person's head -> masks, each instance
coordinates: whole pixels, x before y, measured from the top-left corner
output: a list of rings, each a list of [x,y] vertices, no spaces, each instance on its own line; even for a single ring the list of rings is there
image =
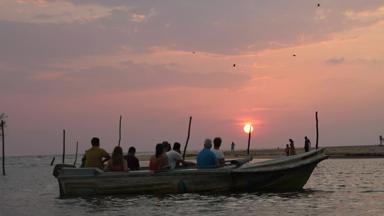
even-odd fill
[[[114,164],[118,164],[122,163],[123,157],[123,150],[120,146],[116,146],[113,151],[112,156],[112,163]]]
[[[305,137],[306,141],[308,139],[306,135]]]
[[[97,147],[100,146],[100,139],[97,137],[93,137],[91,140],[92,147],[93,146]]]
[[[205,139],[204,144],[204,148],[211,149],[212,145],[212,143],[211,139]]]
[[[168,141],[164,141],[162,142],[164,149],[164,151],[167,152],[171,150],[171,145]]]
[[[179,152],[180,152],[180,150],[181,144],[177,142],[175,142],[173,146],[173,150]]]
[[[162,155],[164,151],[164,145],[162,143],[158,143],[156,146],[156,154],[155,152],[156,157],[158,157]]]
[[[135,147],[131,146],[128,150],[128,154],[134,155],[136,151]]]
[[[293,144],[293,140],[291,139],[289,139],[290,144]]]
[[[214,143],[214,147],[215,149],[219,149],[221,145],[222,141],[223,140],[219,137],[215,137],[217,138],[214,138],[213,143]]]

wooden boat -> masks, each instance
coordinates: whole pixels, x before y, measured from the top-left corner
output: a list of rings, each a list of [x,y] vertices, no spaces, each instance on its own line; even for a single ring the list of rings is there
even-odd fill
[[[268,191],[293,191],[302,189],[308,180],[317,164],[321,161],[327,158],[322,149],[296,155],[255,163],[248,163],[242,164],[244,161],[237,164],[214,169],[198,169],[194,168],[169,170],[160,172],[153,173],[148,170],[144,170],[124,172],[105,172],[97,168],[72,168],[65,165],[57,165],[54,172],[59,184],[61,197],[70,196],[104,194],[154,194],[208,192],[245,192]]]

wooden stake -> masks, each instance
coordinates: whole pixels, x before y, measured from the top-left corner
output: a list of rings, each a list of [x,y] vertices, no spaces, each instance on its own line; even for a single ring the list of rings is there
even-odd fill
[[[249,156],[250,152],[250,147],[251,133],[252,129],[250,127],[248,135],[248,144],[247,153]]]
[[[64,128],[63,133],[63,145],[62,160],[62,164],[65,164],[65,140],[66,132]]]
[[[183,155],[183,159],[184,161],[185,157],[187,146],[189,141],[190,135],[191,126],[192,116],[190,116],[189,120],[188,133],[186,143],[184,147]]]
[[[74,165],[75,167],[77,162],[78,148],[78,140],[76,143],[76,147],[75,158]]]
[[[318,120],[318,112],[315,113],[316,123],[316,149],[318,149],[319,135]]]
[[[5,123],[2,119],[0,125],[1,126],[1,130],[2,144],[2,171],[4,177],[6,175],[5,170],[5,138],[4,127]]]
[[[121,140],[121,125],[122,117],[120,114],[119,127],[119,135],[118,146],[120,146]]]

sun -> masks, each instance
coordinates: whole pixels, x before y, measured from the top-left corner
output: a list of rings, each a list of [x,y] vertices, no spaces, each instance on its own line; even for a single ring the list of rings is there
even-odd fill
[[[247,133],[253,132],[253,127],[251,123],[246,123],[243,128],[244,132]]]

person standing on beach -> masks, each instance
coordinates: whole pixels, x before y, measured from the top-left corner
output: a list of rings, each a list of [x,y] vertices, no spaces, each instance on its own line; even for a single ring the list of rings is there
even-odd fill
[[[285,150],[286,156],[289,156],[290,152],[290,149],[289,144],[286,144],[286,146]]]
[[[311,143],[307,136],[305,136],[305,141],[304,148],[305,152],[309,152],[311,145]]]
[[[290,147],[289,155],[296,155],[296,149],[295,151],[294,141],[291,139],[289,139],[290,145],[289,143]]]
[[[104,149],[100,148],[100,140],[98,137],[94,137],[91,139],[91,143],[92,147],[85,152],[85,154],[82,159],[82,167],[96,167],[102,169],[104,168],[104,162],[108,161],[111,157],[110,156]]]
[[[231,151],[234,152],[235,150],[235,143],[233,141],[231,144]]]

